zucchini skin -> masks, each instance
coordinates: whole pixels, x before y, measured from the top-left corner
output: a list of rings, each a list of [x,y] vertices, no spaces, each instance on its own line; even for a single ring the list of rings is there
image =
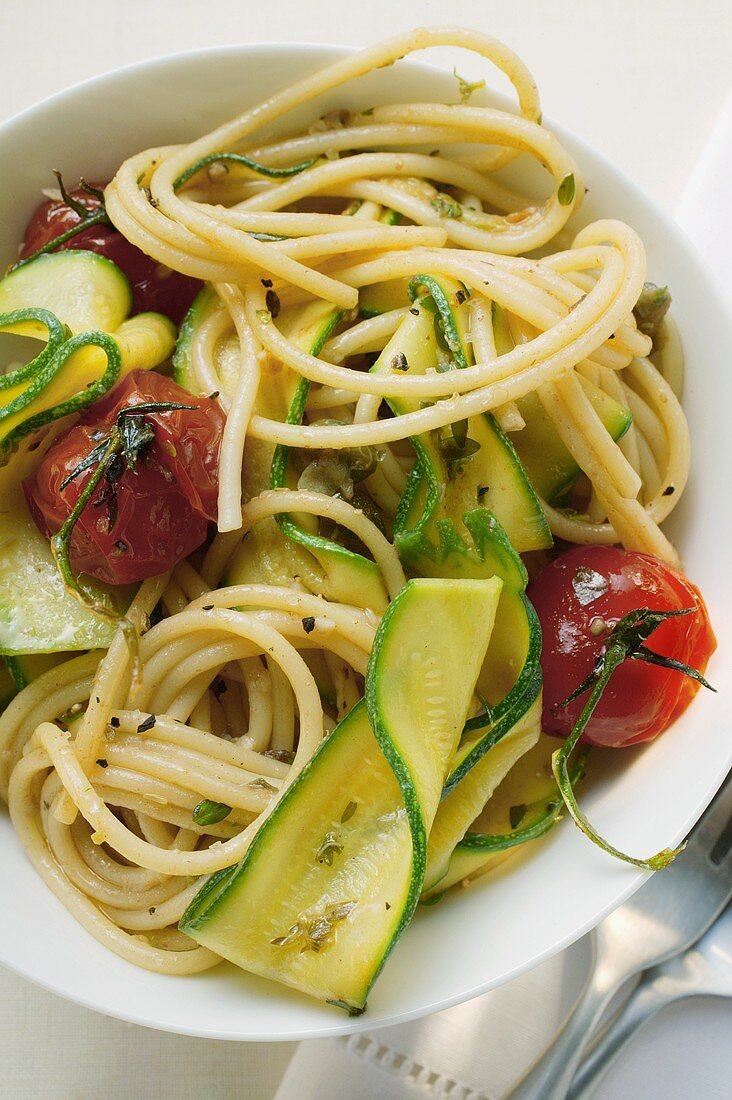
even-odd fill
[[[246,968],[358,1013],[364,1008],[368,992],[417,907],[425,871],[428,833],[439,803],[444,774],[460,734],[493,623],[502,582],[421,579],[408,582],[384,614],[368,664],[365,696],[328,736],[264,822],[242,862],[209,878],[182,918],[181,927],[192,938]],[[331,911],[334,903],[349,910],[324,946],[310,951],[305,932]],[[338,854],[324,866],[318,858],[317,839],[338,831]],[[425,629],[441,613],[443,630],[436,636]],[[414,685],[427,684],[429,708]],[[340,812],[353,801],[357,807],[350,815]]]

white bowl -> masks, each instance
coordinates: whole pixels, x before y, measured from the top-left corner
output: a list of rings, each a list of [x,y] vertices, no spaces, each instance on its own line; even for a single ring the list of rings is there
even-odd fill
[[[169,1031],[223,1039],[286,1040],[346,1033],[404,1021],[462,1002],[512,978],[579,938],[642,884],[645,875],[599,852],[566,821],[538,845],[471,887],[419,912],[389,961],[371,996],[367,1013],[356,1020],[226,965],[196,977],[167,977],[140,970],[104,949],[76,923],[35,874],[3,812],[0,816],[3,903],[0,907],[0,961],[53,992],[112,1016]],[[688,712],[660,739],[644,750],[619,753],[582,799],[594,823],[620,847],[643,856],[680,840],[700,814],[732,764],[732,699],[721,672],[732,656],[732,604],[728,559],[732,536],[727,490],[732,376],[727,362],[732,346],[732,326],[713,280],[677,227],[614,168],[584,145],[549,122],[581,164],[591,190],[581,220],[615,215],[639,230],[648,250],[649,278],[669,283],[688,361],[685,406],[693,429],[694,465],[691,483],[671,525],[685,556],[689,575],[705,592],[720,645],[708,675],[722,689],[718,695],[702,691]],[[322,46],[233,46],[185,54],[124,69],[67,91],[18,116],[0,129],[0,223],[4,226],[0,260],[9,261],[42,187],[53,183],[51,168],[60,168],[69,180],[107,178],[127,155],[151,145],[191,139],[282,86],[346,54],[344,49]],[[372,74],[310,106],[300,122],[337,106],[368,105],[395,97],[455,101],[455,80],[445,73],[412,63],[403,63]]]

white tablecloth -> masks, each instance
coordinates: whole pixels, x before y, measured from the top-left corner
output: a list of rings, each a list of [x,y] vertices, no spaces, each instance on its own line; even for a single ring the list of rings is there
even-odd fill
[[[338,0],[267,0],[106,0],[105,4],[75,0],[1,0],[0,67],[3,89],[0,120],[72,83],[137,60],[206,45],[279,40],[366,43],[414,25],[458,20],[503,38],[524,57],[539,82],[544,110],[610,157],[670,212],[675,209],[728,90],[732,68],[732,27],[728,0],[613,0],[566,0],[551,5],[544,0],[465,0],[448,8],[434,0],[370,0],[361,6]],[[0,1059],[3,1096],[29,1100],[181,1100],[205,1095],[213,1100],[271,1100],[294,1050],[294,1044],[229,1044],[165,1035],[107,1019],[53,997],[6,971],[0,971]],[[635,1039],[621,1067],[598,1090],[598,1100],[645,1096],[652,1100],[719,1100],[730,1095],[732,1004],[707,999],[668,1010]],[[492,1079],[483,1083],[488,1096],[497,1097],[552,1032],[581,986],[586,957],[583,943],[492,995],[496,1022]],[[444,50],[433,59],[450,67],[458,59]],[[7,905],[13,884],[5,882],[0,896]],[[321,1100],[341,1100],[342,1094],[319,1093]],[[288,1081],[287,1096],[300,1096]],[[388,1100],[386,1078],[382,1100]]]

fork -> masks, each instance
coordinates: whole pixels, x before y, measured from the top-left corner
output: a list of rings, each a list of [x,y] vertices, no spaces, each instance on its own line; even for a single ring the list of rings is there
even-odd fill
[[[551,1046],[508,1095],[511,1100],[563,1100],[575,1075],[588,1040],[613,996],[628,979],[669,959],[689,947],[708,929],[732,897],[732,884],[729,827],[732,822],[732,776],[728,776],[721,789],[689,835],[685,849],[668,868],[653,875],[641,889],[600,924],[591,937],[593,952],[590,975],[584,990],[568,1019]]]
[[[568,1093],[569,1100],[587,1100],[598,1082],[636,1031],[663,1008],[677,1000],[696,995],[732,996],[732,906],[728,906],[725,912],[699,941],[685,952],[647,971],[614,1022],[609,1027],[580,1068]]]

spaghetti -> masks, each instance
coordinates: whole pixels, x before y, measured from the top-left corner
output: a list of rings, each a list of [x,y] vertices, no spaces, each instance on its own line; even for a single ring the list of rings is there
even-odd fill
[[[139,674],[122,631],[107,650],[73,656],[24,687],[0,717],[0,788],[23,846],[45,882],[92,935],[130,962],[164,973],[190,974],[215,965],[220,958],[176,929],[204,876],[240,861],[264,821],[336,722],[358,702],[380,613],[406,581],[394,538],[414,479],[412,439],[428,439],[488,412],[520,450],[524,399],[530,396],[579,471],[575,499],[541,499],[542,512],[555,537],[582,545],[619,543],[677,564],[677,553],[659,527],[679,500],[688,476],[690,439],[679,401],[679,349],[670,329],[668,372],[632,316],[645,280],[645,249],[634,230],[614,220],[596,222],[572,234],[570,222],[585,194],[579,167],[541,120],[537,88],[522,62],[502,44],[473,30],[439,29],[413,31],[347,57],[279,93],[191,144],[150,149],[125,161],[105,191],[106,212],[121,234],[160,264],[209,283],[208,313],[190,336],[188,385],[198,393],[216,393],[227,416],[219,462],[218,532],[205,553],[142,585],[128,614],[139,634]],[[517,113],[462,102],[391,104],[329,114],[302,132],[288,133],[287,115],[360,76],[426,47],[463,46],[502,69],[516,89]],[[424,272],[462,287],[472,359],[456,370],[450,335],[436,368],[414,373],[397,358],[380,371],[374,366],[425,297],[404,288]],[[366,593],[361,606],[344,594],[329,541],[335,529],[357,546]],[[496,173],[520,156],[538,162],[551,185],[544,199],[516,193]],[[332,311],[330,330],[307,346],[286,318],[317,303]],[[633,415],[625,435],[613,439],[586,385]],[[354,452],[360,448],[374,459],[353,489]],[[220,820],[198,822],[203,801],[225,808]],[[327,488],[327,471],[346,469],[347,490]],[[502,316],[511,347],[498,347],[495,317]],[[371,316],[359,306],[380,294],[386,303]],[[231,562],[244,554],[243,580],[232,581]],[[278,461],[282,478],[269,482]]]

